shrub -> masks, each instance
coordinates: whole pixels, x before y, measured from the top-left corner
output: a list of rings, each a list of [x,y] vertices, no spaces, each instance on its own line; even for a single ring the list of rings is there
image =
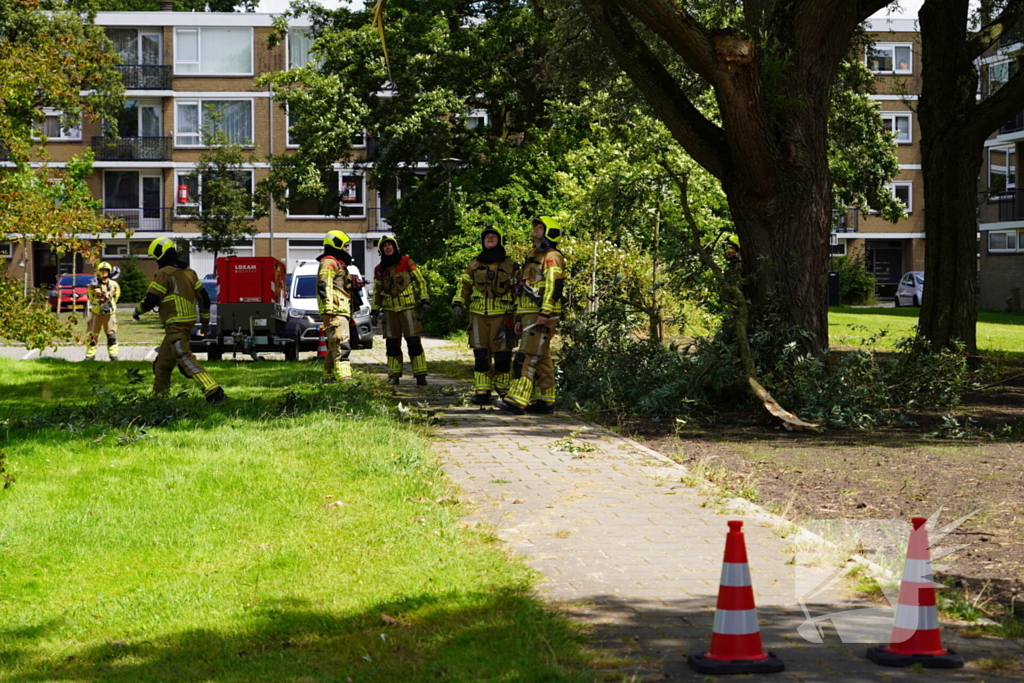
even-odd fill
[[[833,260],[833,269],[839,273],[840,295],[840,304],[845,305],[868,305],[876,302],[875,292],[876,282],[867,265],[866,257],[862,250],[843,257],[838,257]]]
[[[148,278],[139,266],[139,262],[136,256],[132,255],[123,259],[120,264],[121,273],[117,281],[121,289],[121,295],[119,301],[126,303],[138,303],[144,298],[148,283]]]

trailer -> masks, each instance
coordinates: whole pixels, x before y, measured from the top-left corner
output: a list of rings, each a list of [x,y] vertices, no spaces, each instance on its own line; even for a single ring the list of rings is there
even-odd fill
[[[257,360],[259,353],[279,352],[284,354],[286,360],[298,360],[298,349],[295,339],[286,337],[287,307],[286,268],[281,261],[272,257],[241,257],[230,256],[217,258],[216,272],[219,290],[216,317],[217,340],[207,340],[207,352],[209,360],[220,360],[225,353],[246,354]]]

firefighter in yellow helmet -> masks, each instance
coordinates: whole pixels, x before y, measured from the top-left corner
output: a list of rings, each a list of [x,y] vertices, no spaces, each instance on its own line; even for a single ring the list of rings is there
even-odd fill
[[[350,359],[350,328],[352,313],[352,300],[362,286],[361,282],[347,270],[353,259],[348,250],[350,239],[347,234],[339,230],[334,230],[327,233],[323,241],[324,253],[318,257],[317,292],[318,305],[328,348],[327,355],[324,361],[324,382],[328,383],[352,379]]]
[[[525,413],[548,414],[554,412],[555,390],[555,377],[550,345],[562,312],[562,299],[565,281],[563,254],[556,248],[564,232],[555,219],[547,216],[534,217],[532,237],[535,246],[520,270],[517,287],[516,333],[523,335],[513,363],[513,382],[506,396],[497,402],[498,408],[518,415]]]
[[[474,355],[474,403],[478,405],[490,404],[492,388],[502,397],[507,393],[511,380],[511,363],[515,340],[513,316],[515,311],[514,286],[518,267],[507,255],[502,234],[495,227],[486,227],[481,234],[482,251],[468,265],[461,277],[461,286],[453,299],[452,314],[459,320],[468,299],[469,320],[468,335]]]
[[[90,314],[87,325],[87,346],[85,356],[86,360],[95,360],[98,346],[98,337],[101,330],[105,331],[109,358],[112,362],[118,359],[116,311],[116,304],[120,296],[120,287],[112,277],[113,269],[108,262],[102,261],[95,266],[96,281],[88,287],[87,293],[89,302]]]
[[[429,294],[424,274],[410,258],[399,251],[397,241],[392,237],[384,237],[378,245],[381,261],[374,271],[374,289],[371,309],[372,323],[375,327],[381,314],[386,347],[388,379],[390,384],[397,385],[402,374],[402,359],[401,338],[405,337],[413,373],[418,385],[426,385],[427,364],[420,335],[422,330],[419,314],[416,309],[418,302],[422,313],[427,313],[429,309]]]
[[[204,392],[207,402],[214,403],[227,400],[224,391],[198,362],[191,351],[189,339],[196,319],[196,306],[198,302],[203,335],[207,334],[210,315],[210,299],[194,271],[179,260],[173,241],[165,236],[152,240],[147,254],[156,259],[159,268],[148,288],[144,300],[134,309],[133,318],[138,321],[142,314],[157,307],[165,332],[154,366],[154,393],[159,394],[170,390],[172,370],[177,366],[186,377],[196,380]]]

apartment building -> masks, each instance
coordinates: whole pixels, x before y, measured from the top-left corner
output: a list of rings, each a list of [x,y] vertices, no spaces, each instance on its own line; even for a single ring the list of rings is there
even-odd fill
[[[254,84],[260,74],[303,65],[308,61],[310,42],[303,20],[294,21],[286,40],[271,49],[272,15],[251,13],[197,13],[163,11],[159,12],[101,12],[97,18],[120,52],[127,100],[118,120],[119,138],[106,137],[102,120],[68,128],[61,127],[60,112],[53,112],[44,125],[53,167],[90,148],[95,153],[95,173],[87,180],[94,196],[102,200],[102,213],[121,219],[133,235],[104,234],[103,258],[115,264],[130,253],[139,257],[146,271],[155,271],[155,263],[145,255],[148,244],[156,236],[169,235],[187,242],[199,229],[183,215],[200,190],[202,180],[193,169],[205,146],[203,130],[212,108],[220,113],[218,127],[260,161],[244,168],[239,184],[250,191],[269,170],[265,158],[298,147],[289,134],[287,113],[273,103],[271,89]],[[324,232],[338,228],[351,235],[354,260],[366,274],[377,262],[376,242],[389,232],[389,209],[378,193],[369,189],[359,160],[375,142],[365,136],[355,140],[356,158],[348,164],[337,164],[326,175],[327,199],[292,200],[289,207],[275,207],[266,218],[254,219],[255,239],[237,244],[236,255],[274,256],[286,262],[289,273],[297,262],[319,255]],[[58,258],[46,244],[0,244],[0,249],[9,259],[9,273],[36,285],[54,282],[59,273],[90,271],[80,258]],[[214,271],[213,255],[189,248],[189,262],[201,277]]]
[[[1016,184],[1016,164],[1019,148],[1024,142],[1024,112],[1020,112],[986,140],[982,174],[979,180],[979,307],[1000,310],[1021,310],[1021,289],[1024,284],[1024,201]],[[1021,36],[1015,33],[1003,40],[998,48],[981,60],[982,97],[986,97],[1004,84],[1017,69],[1019,53],[1024,46]]]
[[[837,255],[863,253],[876,280],[878,295],[882,298],[892,297],[903,273],[907,271],[924,269],[924,220],[923,177],[921,169],[920,137],[917,133],[915,105],[920,92],[919,37],[915,19],[899,18],[875,18],[868,21],[868,30],[875,42],[872,48],[864,57],[866,66],[876,75],[875,93],[870,97],[880,104],[882,118],[887,130],[895,134],[900,171],[889,185],[890,192],[906,206],[906,216],[894,224],[884,220],[873,212],[848,211],[845,216],[840,216],[832,236],[832,254]]]

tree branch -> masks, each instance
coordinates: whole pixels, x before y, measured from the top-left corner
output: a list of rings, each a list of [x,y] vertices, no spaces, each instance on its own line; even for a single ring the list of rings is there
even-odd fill
[[[717,72],[710,37],[703,26],[676,3],[663,0],[613,0],[617,5],[636,18],[665,41],[699,75],[711,83],[716,83]]]
[[[883,9],[892,3],[892,0],[853,0],[857,5],[858,9],[857,14],[862,22],[877,12]]]
[[[1010,0],[1000,15],[971,36],[969,43],[969,54],[973,59],[981,56],[998,42],[1000,38],[1019,23],[1024,17],[1024,0]]]
[[[696,161],[718,179],[724,178],[728,162],[728,149],[723,131],[704,116],[692,103],[650,48],[636,33],[624,12],[611,0],[582,0],[584,10],[590,17],[596,33],[608,48],[618,64],[638,88],[657,115],[666,125],[673,136]]]
[[[980,145],[994,131],[1024,109],[1024,69],[1013,75],[996,93],[978,104],[971,116],[965,122],[964,131]]]

